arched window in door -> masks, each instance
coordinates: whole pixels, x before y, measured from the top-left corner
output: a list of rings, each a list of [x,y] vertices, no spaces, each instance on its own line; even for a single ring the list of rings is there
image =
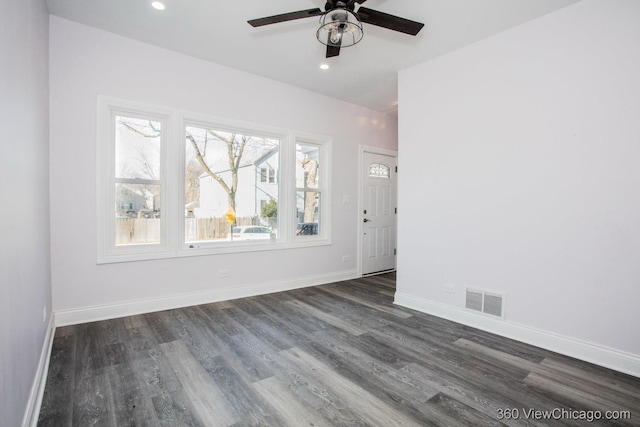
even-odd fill
[[[379,163],[371,163],[369,166],[369,176],[371,177],[384,178],[390,178],[390,168],[387,166],[383,164]]]

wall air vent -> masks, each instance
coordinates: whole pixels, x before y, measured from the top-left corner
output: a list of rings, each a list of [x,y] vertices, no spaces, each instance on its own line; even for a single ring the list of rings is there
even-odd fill
[[[466,297],[465,306],[467,309],[483,313],[502,318],[504,318],[504,296],[493,292],[470,288],[466,288]]]
[[[482,312],[483,302],[483,295],[482,291],[478,291],[473,289],[468,289],[467,287],[466,294],[466,308],[468,309]]]

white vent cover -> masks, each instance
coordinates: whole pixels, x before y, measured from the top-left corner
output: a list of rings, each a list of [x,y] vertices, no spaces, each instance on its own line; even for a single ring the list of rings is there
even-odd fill
[[[483,302],[483,292],[472,289],[466,289],[466,308],[473,310],[482,312]]]
[[[466,291],[466,298],[465,307],[471,310],[480,312],[502,318],[504,317],[504,296],[496,293],[477,289],[467,288]]]

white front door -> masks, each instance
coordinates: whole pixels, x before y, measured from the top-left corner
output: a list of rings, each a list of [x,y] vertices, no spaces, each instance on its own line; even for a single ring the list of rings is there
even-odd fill
[[[362,165],[362,205],[363,209],[361,213],[362,227],[362,258],[361,262],[363,275],[396,269],[396,233],[397,169],[397,160],[395,156],[381,154],[364,151]]]

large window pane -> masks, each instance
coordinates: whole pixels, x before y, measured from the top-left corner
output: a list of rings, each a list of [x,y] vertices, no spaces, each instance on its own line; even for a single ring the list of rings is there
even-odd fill
[[[197,126],[187,126],[185,145],[185,242],[265,240],[277,237],[279,188],[277,176],[279,170],[280,154],[280,142],[276,139]],[[247,226],[259,226],[264,228],[251,228]],[[227,214],[235,213],[235,219]]]

